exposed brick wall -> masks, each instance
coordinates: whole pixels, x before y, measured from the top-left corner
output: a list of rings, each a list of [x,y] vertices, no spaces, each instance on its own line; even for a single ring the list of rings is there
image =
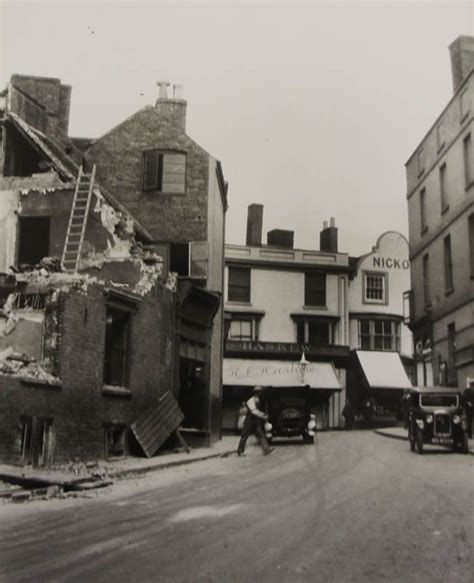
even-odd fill
[[[88,156],[97,164],[97,175],[99,182],[112,192],[150,231],[157,241],[207,241],[207,214],[209,154],[172,123],[170,119],[158,115],[152,106],[144,108],[96,141],[87,151]],[[175,150],[187,152],[186,195],[172,195],[164,193],[142,191],[142,152],[152,149]]]
[[[61,292],[57,304],[59,328],[59,374],[62,384],[61,388],[25,385],[18,378],[0,375],[0,460],[19,464],[21,439],[19,427],[19,415],[52,417],[55,442],[54,463],[61,463],[75,458],[96,459],[104,456],[104,423],[118,423],[128,425],[157,402],[160,395],[173,386],[175,370],[175,307],[173,294],[162,285],[156,286],[137,306],[137,311],[132,318],[131,342],[130,397],[102,394],[106,306],[103,286],[93,283],[86,292],[75,290]]]

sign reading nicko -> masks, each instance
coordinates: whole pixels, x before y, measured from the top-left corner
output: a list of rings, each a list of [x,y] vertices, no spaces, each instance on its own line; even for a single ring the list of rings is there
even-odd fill
[[[387,257],[381,257],[373,256],[373,267],[380,267],[390,269],[401,269],[405,270],[410,268],[410,263],[408,259],[400,259]]]

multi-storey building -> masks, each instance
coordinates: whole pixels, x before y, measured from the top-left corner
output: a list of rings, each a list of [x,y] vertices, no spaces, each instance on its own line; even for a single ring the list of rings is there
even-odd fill
[[[414,335],[417,363],[417,381],[419,385],[444,384],[465,388],[469,381],[474,379],[474,150],[474,37],[461,36],[450,45],[454,94],[406,163],[410,254],[412,282],[410,324]]]
[[[399,405],[403,389],[410,387],[414,379],[412,334],[405,322],[404,313],[404,294],[410,287],[410,269],[408,241],[401,233],[390,231],[380,236],[371,251],[358,258],[351,258],[352,269],[348,292],[349,332],[349,344],[354,357],[353,366],[348,377],[347,393],[356,410],[361,412],[364,400],[371,397],[382,408],[396,412]]]
[[[334,219],[324,224],[320,236],[320,250],[295,249],[293,245],[294,232],[285,230],[271,230],[267,236],[267,244],[262,244],[263,205],[249,206],[246,245],[226,245],[225,303],[226,331],[224,366],[223,429],[235,429],[239,404],[254,383],[271,386],[299,385],[300,360],[304,354],[303,366],[311,368],[310,383],[319,428],[334,428],[343,426],[341,411],[347,395],[357,410],[361,410],[364,399],[373,396],[380,407],[396,410],[404,389],[411,386],[407,373],[412,365],[412,335],[403,320],[403,293],[410,288],[408,241],[400,234],[392,231],[383,234],[369,253],[357,258],[338,251],[338,234]]]
[[[320,237],[320,251],[293,248],[294,232],[280,229],[269,231],[266,245],[261,243],[263,209],[262,205],[250,205],[249,210],[246,245],[226,245],[225,264],[225,287],[226,337],[224,367],[223,424],[225,429],[235,428],[238,405],[249,389],[245,381],[245,371],[252,375],[253,381],[265,385],[274,385],[279,374],[287,374],[288,363],[298,364],[304,354],[306,361],[319,364],[320,370],[315,369],[313,392],[316,396],[318,423],[320,427],[336,427],[341,423],[340,413],[344,400],[345,374],[350,361],[347,292],[350,266],[348,255],[337,251],[337,227],[325,225]]]

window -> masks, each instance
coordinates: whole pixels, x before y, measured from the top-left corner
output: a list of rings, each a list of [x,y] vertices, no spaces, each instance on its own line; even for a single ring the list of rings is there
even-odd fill
[[[455,323],[453,322],[448,325],[447,329],[448,351],[448,370],[447,372],[448,384],[455,384],[456,382],[455,356],[456,344],[456,332]]]
[[[431,305],[430,288],[430,284],[429,277],[430,279],[429,268],[429,254],[423,255],[422,266],[423,293],[425,307]]]
[[[207,279],[207,267],[208,263],[207,250],[207,242],[192,242],[190,243],[174,243],[170,244],[170,262],[169,271],[177,273],[180,276],[201,279]]]
[[[467,189],[471,184],[474,179],[474,164],[472,148],[471,136],[470,134],[463,140],[464,156],[464,163],[465,181],[465,185]]]
[[[315,346],[327,346],[333,344],[334,340],[333,322],[324,319],[310,318],[298,320],[296,323],[297,329],[297,343],[302,344],[309,344]]]
[[[444,145],[445,143],[445,129],[444,122],[442,119],[438,125],[436,130],[437,136],[437,145],[439,151]]]
[[[53,419],[30,416],[22,416],[20,419],[21,445],[21,459],[22,463],[35,466],[46,466],[51,460],[53,452],[51,448]]]
[[[126,446],[125,442],[126,434],[126,425],[122,424],[106,424],[104,427],[105,449],[105,456],[106,458],[124,455]]]
[[[307,272],[309,273],[305,273],[305,285],[304,306],[326,307],[326,274]]]
[[[50,217],[19,217],[19,240],[18,263],[20,269],[26,266],[35,266],[45,257],[49,256],[50,222]]]
[[[151,150],[143,153],[143,168],[142,189],[145,191],[156,191],[175,194],[184,194],[186,190],[186,154],[175,152],[165,152],[157,150]]]
[[[423,189],[420,192],[420,221],[421,231],[422,233],[426,231],[427,230],[426,217],[426,191],[427,190]]]
[[[444,260],[445,282],[445,292],[447,293],[453,291],[453,267],[452,260],[451,239],[449,234],[444,239]]]
[[[382,303],[386,303],[387,299],[386,286],[386,274],[366,273],[365,276],[365,283],[364,300],[367,302]]]
[[[420,175],[423,174],[424,170],[424,153],[423,148],[420,148],[420,149],[417,154],[417,162],[418,176],[422,176]]]
[[[441,212],[443,212],[447,209],[449,205],[447,200],[446,183],[446,163],[443,163],[439,169],[440,191],[441,208]]]
[[[470,270],[471,278],[474,278],[474,214],[470,214],[468,221],[469,240],[470,256]]]
[[[253,341],[258,340],[258,319],[250,317],[245,318],[232,318],[230,325],[229,336],[229,340],[240,341]]]
[[[129,379],[130,355],[130,336],[131,312],[127,310],[107,305],[106,310],[106,327],[105,340],[104,363],[104,383],[108,385],[113,385],[127,387]]]
[[[251,272],[250,268],[232,267],[228,267],[228,301],[250,303],[251,293]]]
[[[369,319],[363,319],[359,321],[359,345],[362,350],[393,351],[400,351],[400,323],[397,321],[382,319],[371,320]]]
[[[460,104],[461,122],[464,121],[465,117],[466,117],[470,110],[469,99],[469,88],[467,88],[461,93],[460,98]]]

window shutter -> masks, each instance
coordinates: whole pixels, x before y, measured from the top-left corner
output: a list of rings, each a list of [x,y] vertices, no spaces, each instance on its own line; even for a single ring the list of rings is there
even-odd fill
[[[162,155],[156,151],[144,152],[143,188],[145,190],[161,190],[160,186],[160,163],[162,160]]]
[[[186,181],[185,179],[186,169],[186,155],[181,153],[167,153],[164,155],[163,172],[163,183],[162,188],[163,192],[184,194]]]
[[[208,255],[207,242],[191,242],[190,245],[190,277],[195,278],[207,278],[208,264]]]

